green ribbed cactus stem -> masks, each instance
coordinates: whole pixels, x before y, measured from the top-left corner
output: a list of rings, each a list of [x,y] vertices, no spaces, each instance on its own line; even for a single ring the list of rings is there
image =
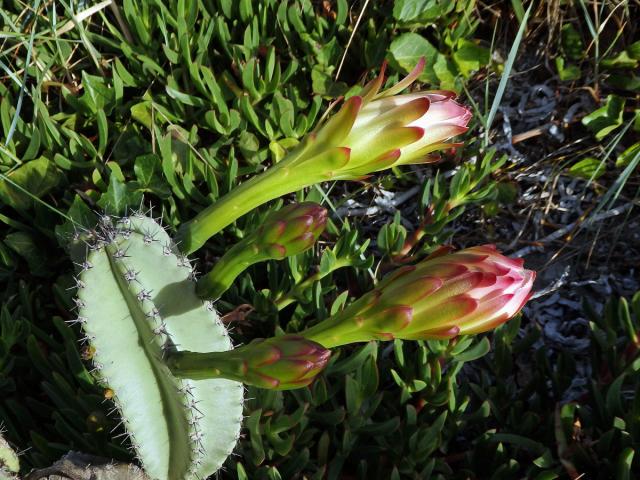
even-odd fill
[[[232,345],[227,332],[210,303],[201,301],[195,294],[195,274],[187,258],[179,253],[166,233],[153,219],[137,214],[127,218],[111,220],[105,216],[93,236],[95,240],[90,246],[77,281],[78,321],[86,333],[84,340],[92,347],[96,373],[114,393],[114,400],[137,456],[147,474],[156,480],[182,480],[206,478],[217,471],[235,446],[239,435],[242,418],[243,388],[241,383],[225,379],[179,380],[171,374],[165,362],[166,353],[177,348],[198,352],[230,351]]]

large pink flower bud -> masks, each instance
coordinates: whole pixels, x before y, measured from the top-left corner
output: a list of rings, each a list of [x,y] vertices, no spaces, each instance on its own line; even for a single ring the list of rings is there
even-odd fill
[[[313,166],[305,163],[305,168],[325,167],[322,173],[332,179],[351,179],[399,165],[430,162],[434,159],[428,154],[457,144],[443,143],[450,138],[466,131],[472,115],[468,109],[455,101],[455,93],[448,91],[424,91],[401,95],[396,94],[414,82],[423,69],[425,63],[423,58],[411,73],[399,83],[384,91],[378,92],[384,80],[384,64],[378,77],[368,84],[360,95],[349,98],[338,113],[308,138],[306,155],[292,162],[304,164],[306,159],[324,152],[325,158],[324,162],[317,156]],[[330,146],[335,148],[329,157],[326,153]],[[331,163],[330,168],[322,164]]]
[[[414,266],[402,267],[380,282],[376,288],[352,304],[339,314],[304,332],[304,336],[328,347],[374,339],[389,340],[394,338],[419,340],[452,338],[462,334],[475,334],[495,328],[517,314],[528,300],[536,272],[524,268],[522,260],[511,259],[500,254],[493,245],[484,245],[430,257]]]
[[[305,137],[285,158],[260,175],[244,183],[182,227],[179,236],[183,251],[187,253],[195,251],[210,237],[240,216],[259,205],[278,197],[324,181],[361,179],[366,175],[400,165],[435,162],[432,152],[461,144],[446,142],[451,138],[466,131],[472,113],[454,100],[455,93],[447,91],[426,91],[397,95],[418,78],[426,63],[423,58],[408,76],[387,90],[381,91],[384,81],[384,64],[379,75],[365,86],[359,94],[346,100],[338,112]]]

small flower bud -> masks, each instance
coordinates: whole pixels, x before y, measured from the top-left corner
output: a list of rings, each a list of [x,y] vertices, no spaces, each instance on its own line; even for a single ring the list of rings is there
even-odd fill
[[[312,246],[323,232],[327,222],[327,210],[319,205],[311,202],[287,205],[269,216],[264,223],[252,236],[258,249],[264,249],[269,252],[269,258],[279,259],[295,255],[303,252]]]
[[[175,376],[196,379],[221,377],[264,388],[282,390],[300,388],[310,384],[313,380],[325,367],[329,359],[331,352],[315,342],[296,335],[284,335],[284,336],[255,340],[249,344],[229,351],[208,353],[178,352],[171,355],[168,360],[168,364]]]
[[[229,288],[237,276],[250,266],[256,263],[272,259],[279,260],[301,253],[312,247],[324,230],[327,220],[327,210],[318,204],[307,202],[298,204],[290,204],[270,214],[265,220],[261,226],[230,249],[225,254],[208,274],[200,279],[197,285],[197,293],[202,297],[210,299],[217,299]]]

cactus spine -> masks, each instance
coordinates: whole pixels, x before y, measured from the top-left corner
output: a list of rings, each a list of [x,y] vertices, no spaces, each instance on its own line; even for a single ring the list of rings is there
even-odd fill
[[[149,477],[160,480],[204,479],[219,469],[236,444],[242,420],[243,387],[241,383],[225,379],[176,379],[164,363],[165,352],[176,348],[199,352],[227,351],[233,348],[230,339],[211,304],[202,302],[195,294],[194,271],[187,258],[179,253],[164,230],[152,219],[140,214],[116,220],[105,219],[94,234],[78,280],[78,322],[82,324],[88,342],[94,352],[93,358],[97,372],[115,394],[114,399],[139,460]]]

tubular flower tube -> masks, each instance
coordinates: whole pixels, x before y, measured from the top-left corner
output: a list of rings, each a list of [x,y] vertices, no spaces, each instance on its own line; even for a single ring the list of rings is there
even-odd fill
[[[295,203],[286,206],[268,216],[259,228],[228,250],[209,273],[198,281],[197,288],[198,295],[205,298],[216,299],[229,288],[236,277],[252,264],[272,259],[278,260],[301,253],[312,247],[325,229],[327,218],[327,210],[319,205],[311,202]]]
[[[315,342],[296,335],[284,335],[284,336],[255,340],[249,344],[229,351],[205,353],[183,351],[169,354],[167,363],[174,376],[193,379],[225,378],[268,389],[284,390],[300,388],[310,384],[326,365],[330,357],[331,352]]]
[[[522,260],[511,259],[502,255],[491,244],[464,249],[453,253],[439,252],[414,266],[402,267],[383,279],[374,290],[368,293],[336,315],[304,331],[300,334],[328,348],[350,343],[374,340],[408,339],[412,340],[449,339],[461,335],[480,333],[494,328],[505,322],[519,312],[529,298],[536,272],[524,268]]]
[[[320,182],[332,180],[356,180],[374,172],[401,165],[432,162],[436,159],[429,155],[435,151],[458,145],[447,140],[466,131],[471,115],[470,110],[454,101],[455,93],[446,91],[428,91],[397,95],[418,78],[425,65],[423,58],[410,74],[400,82],[385,91],[379,91],[384,82],[384,64],[379,75],[364,87],[359,95],[350,97],[336,114],[303,139],[301,143],[279,162],[261,174],[242,184],[213,205],[207,208],[180,229],[179,234],[183,252],[188,254],[202,246],[206,240],[252,209],[270,200]]]

